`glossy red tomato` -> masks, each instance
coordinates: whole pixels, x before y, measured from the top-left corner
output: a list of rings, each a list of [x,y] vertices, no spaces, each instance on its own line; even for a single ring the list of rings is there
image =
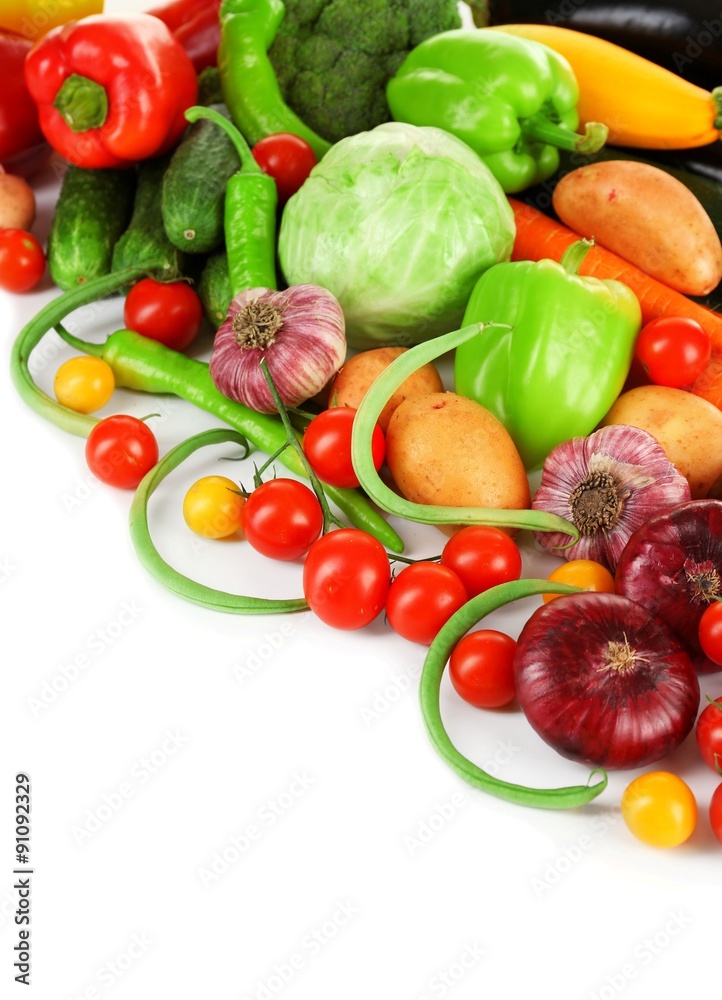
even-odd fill
[[[284,561],[294,560],[304,556],[323,529],[323,513],[318,499],[312,490],[299,481],[288,478],[276,478],[262,483],[248,497],[241,511],[241,527],[247,540],[252,547],[268,557]]]
[[[516,641],[507,634],[492,629],[481,629],[469,633],[462,638],[452,651],[449,662],[450,679],[454,688],[463,699],[476,707],[490,709],[505,706],[514,700],[516,693],[514,680],[513,665]]]
[[[303,449],[310,464],[316,474],[323,482],[336,487],[354,488],[360,485],[354,470],[351,458],[351,436],[356,410],[349,407],[333,407],[323,411],[310,422],[304,433],[303,442]],[[372,456],[375,468],[380,469],[385,457],[385,438],[382,430],[377,423],[372,434]]]
[[[682,388],[692,383],[704,370],[711,358],[711,340],[701,325],[692,319],[684,317],[661,317],[650,322],[643,327],[636,341],[635,354],[653,383],[669,387]]]
[[[92,473],[103,482],[112,486],[129,489],[136,488],[147,472],[154,467],[158,460],[158,444],[152,431],[144,421],[130,415],[118,414],[100,420],[92,429],[86,441],[85,453],[87,463]]]
[[[126,327],[178,351],[183,351],[191,344],[197,335],[203,319],[202,304],[196,292],[184,281],[162,283],[146,277],[132,287],[126,298],[124,306],[124,322]]]
[[[389,623],[396,632],[409,640],[429,646],[440,629],[448,620],[468,599],[468,594],[461,580],[453,570],[437,562],[421,561],[407,566],[392,580],[386,604],[386,615]]]
[[[714,834],[719,842],[722,843],[722,783],[715,789],[710,802],[709,813],[710,821]]]
[[[697,744],[704,761],[710,768],[718,773],[722,774],[722,696],[708,704],[698,717],[695,730]]]
[[[46,260],[43,248],[35,236],[21,229],[7,228],[0,230],[0,288],[15,293],[27,292],[36,286],[45,272]]]
[[[290,133],[275,133],[260,140],[252,149],[253,157],[265,173],[273,177],[276,182],[279,204],[283,205],[301,186],[317,162],[314,152],[308,143],[300,137]]]
[[[698,627],[700,644],[704,653],[716,664],[722,665],[722,601],[714,600],[705,609],[700,619]]]
[[[519,579],[522,568],[521,554],[514,540],[502,530],[493,526],[471,525],[461,529],[449,538],[441,552],[441,563],[451,569],[461,578],[470,598],[498,584]]]
[[[373,536],[357,528],[343,528],[327,532],[313,544],[305,559],[303,575],[304,596],[312,611],[325,623],[335,628],[346,630],[358,629],[372,622],[383,609],[389,589],[390,569],[388,557],[382,544]]]

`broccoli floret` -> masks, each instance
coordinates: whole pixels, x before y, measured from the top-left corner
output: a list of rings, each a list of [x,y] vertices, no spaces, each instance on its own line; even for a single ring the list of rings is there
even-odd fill
[[[457,0],[284,0],[286,13],[269,53],[285,101],[312,129],[331,142],[374,127],[391,118],[385,94],[386,85],[410,50],[429,36],[462,26]]]

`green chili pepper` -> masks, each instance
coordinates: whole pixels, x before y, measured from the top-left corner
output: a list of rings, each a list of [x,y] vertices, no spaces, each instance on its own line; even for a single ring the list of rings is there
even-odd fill
[[[568,62],[551,49],[534,41],[494,31],[459,29],[440,33],[421,42],[411,51],[387,86],[387,98],[394,119],[420,126],[437,126],[459,137],[479,154],[507,193],[518,192],[549,177],[559,168],[558,148],[590,153],[602,148],[609,130],[602,123],[586,123],[586,135],[575,134],[579,119],[576,108],[579,93],[577,83]]]
[[[223,0],[220,9],[221,36],[218,54],[218,64],[224,100],[234,121],[253,146],[267,135],[286,132],[295,134],[309,143],[318,160],[329,150],[330,144],[307,126],[284,102],[275,73],[267,54],[285,13],[283,0]]]
[[[496,337],[480,338],[459,347],[455,354],[454,372],[456,391],[481,403],[501,421],[509,432],[528,470],[540,468],[552,448],[564,441],[589,434],[603,418],[622,389],[632,361],[635,341],[641,326],[641,310],[635,294],[621,282],[578,275],[578,269],[593,243],[581,240],[568,247],[559,263],[551,260],[507,262],[490,267],[478,281],[469,300],[463,322],[468,324],[490,315],[509,326]]]
[[[241,169],[231,176],[226,183],[224,210],[224,230],[232,297],[249,288],[263,287],[276,290],[276,219],[277,189],[275,180],[263,171],[255,160],[244,138],[230,121],[213,109],[194,105],[185,112],[187,121],[194,122],[200,119],[208,119],[224,130],[233,144],[241,162]]]
[[[602,775],[595,784],[547,789],[530,788],[497,779],[462,755],[453,744],[443,724],[440,706],[440,686],[446,664],[457,642],[484,617],[506,604],[519,599],[544,593],[565,594],[579,593],[579,589],[547,580],[525,579],[498,585],[471,599],[450,618],[441,629],[430,646],[422,670],[419,693],[422,716],[429,736],[436,750],[449,766],[467,782],[492,795],[518,804],[540,808],[559,809],[574,808],[588,803],[604,790],[608,781],[606,773],[600,769],[590,772],[589,781],[596,775]]]
[[[62,429],[79,436],[87,436],[98,420],[94,417],[80,414],[63,406],[43,392],[35,383],[29,369],[30,355],[46,333],[56,327],[65,340],[78,350],[103,358],[112,366],[117,386],[155,394],[174,394],[213,414],[247,437],[258,449],[270,454],[276,453],[286,442],[285,429],[277,417],[258,413],[222,395],[211,382],[207,364],[170,349],[164,345],[125,329],[113,334],[102,344],[87,343],[73,336],[62,328],[62,321],[72,312],[146,275],[146,270],[130,269],[93,280],[52,300],[23,328],[13,345],[11,359],[11,375],[18,392],[29,407]],[[388,550],[403,552],[403,540],[358,490],[327,488],[327,495],[354,525],[376,536]],[[305,476],[303,467],[292,449],[286,448],[278,458],[293,472]]]
[[[190,579],[172,567],[161,557],[152,540],[148,523],[148,500],[163,480],[189,456],[201,447],[230,441],[241,445],[247,453],[248,446],[243,436],[232,430],[217,429],[200,433],[171,449],[143,479],[136,490],[130,509],[129,518],[130,536],[137,555],[141,563],[158,582],[182,598],[212,610],[240,614],[269,614],[307,610],[309,606],[304,599],[268,599],[235,595],[208,587]]]
[[[539,531],[551,531],[569,534],[572,544],[580,537],[576,526],[568,520],[546,512],[526,509],[512,510],[494,508],[448,507],[415,503],[400,497],[380,479],[372,461],[371,438],[374,426],[384,407],[395,390],[418,368],[472,338],[493,335],[485,331],[498,325],[491,323],[474,323],[460,329],[412,347],[396,359],[377,377],[360,404],[352,431],[352,461],[356,475],[364,490],[378,506],[392,514],[418,522],[436,524],[460,523],[492,525]]]

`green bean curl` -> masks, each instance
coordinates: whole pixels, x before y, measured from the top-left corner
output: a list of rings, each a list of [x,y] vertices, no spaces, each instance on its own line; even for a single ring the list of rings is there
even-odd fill
[[[527,509],[515,510],[494,508],[454,507],[414,503],[398,495],[380,479],[372,461],[371,439],[374,427],[386,403],[404,381],[419,368],[489,328],[501,325],[490,323],[476,323],[414,346],[394,360],[376,379],[360,403],[352,432],[352,462],[357,477],[364,491],[380,508],[391,514],[417,522],[433,524],[478,524],[563,533],[571,536],[570,545],[579,539],[579,532],[573,523],[559,516],[547,512]]]
[[[453,744],[443,724],[440,703],[440,686],[446,664],[456,643],[485,616],[505,605],[519,599],[544,593],[563,594],[580,593],[579,588],[540,579],[526,579],[500,584],[471,599],[450,618],[440,630],[429,648],[422,671],[419,694],[422,717],[431,742],[444,761],[465,781],[485,792],[514,803],[537,808],[562,809],[581,807],[595,798],[606,788],[608,780],[606,772],[600,769],[590,772],[588,785],[547,789],[531,788],[497,779],[465,757]],[[596,775],[599,780],[591,783]]]
[[[232,442],[242,446],[247,455],[248,445],[243,435],[229,429],[215,429],[197,434],[171,449],[144,478],[137,488],[129,512],[130,537],[141,564],[162,585],[180,597],[211,610],[239,614],[270,614],[308,610],[308,603],[303,599],[269,599],[230,594],[193,581],[168,564],[159,553],[151,537],[148,521],[148,501],[163,480],[187,458],[201,447],[226,442]]]

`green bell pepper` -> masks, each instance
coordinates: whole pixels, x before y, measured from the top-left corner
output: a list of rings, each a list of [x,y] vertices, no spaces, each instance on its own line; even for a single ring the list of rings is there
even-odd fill
[[[482,320],[509,325],[512,329],[489,328],[483,335],[457,347],[454,360],[455,389],[459,394],[472,398],[494,413],[510,433],[528,471],[539,469],[554,446],[575,436],[586,436],[596,427],[623,388],[632,360],[635,341],[642,324],[641,309],[635,294],[621,282],[581,276],[576,272],[593,242],[581,240],[567,248],[560,263],[551,260],[507,262],[494,265],[479,278],[467,306],[462,326]]]
[[[601,123],[587,123],[585,135],[575,133],[579,123],[576,107],[579,92],[576,79],[566,59],[541,43],[487,29],[456,29],[427,38],[411,51],[387,86],[387,98],[393,118],[413,125],[439,127],[461,138],[479,154],[507,193],[518,192],[551,176],[559,167],[558,147],[586,154],[602,148],[609,130]]]

